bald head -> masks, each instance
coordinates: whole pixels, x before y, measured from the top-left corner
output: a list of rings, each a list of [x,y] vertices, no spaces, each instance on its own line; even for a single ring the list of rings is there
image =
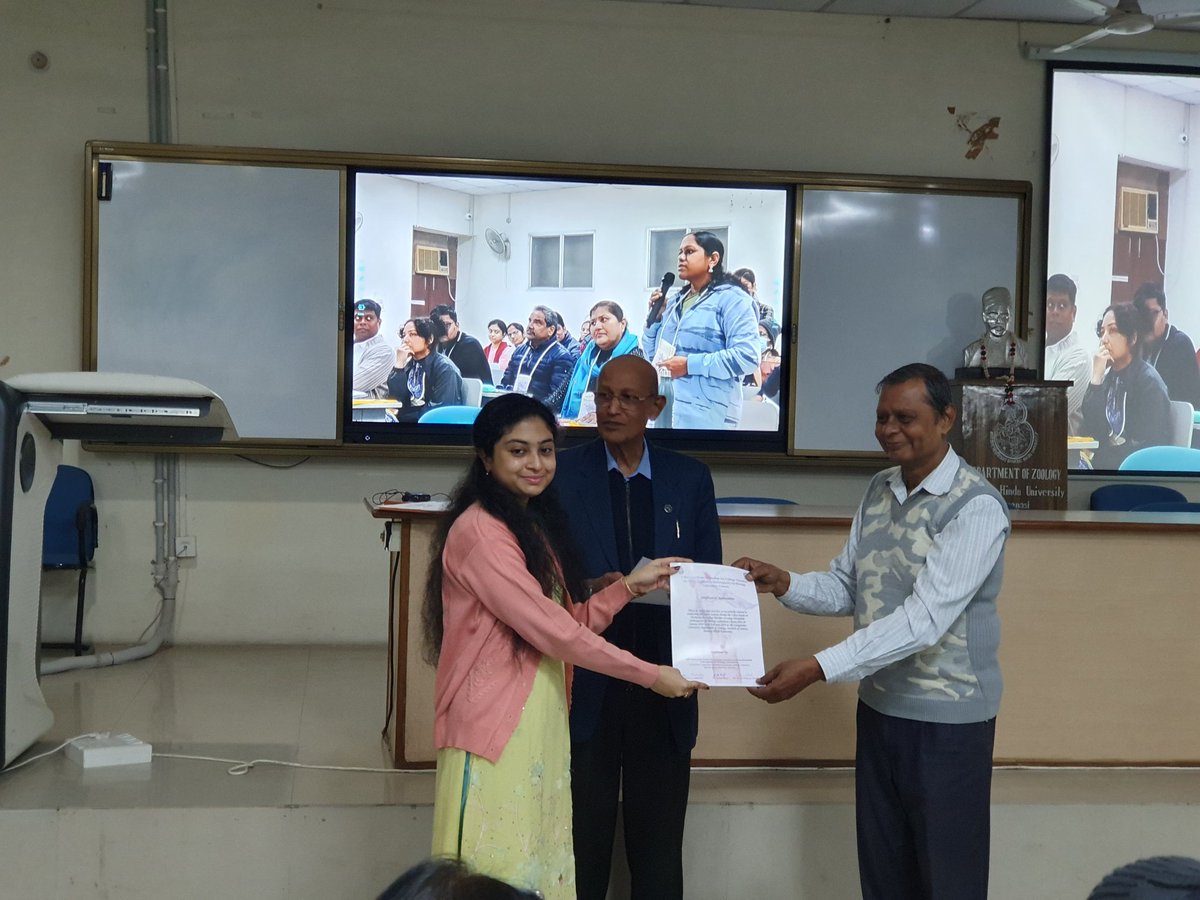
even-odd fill
[[[606,374],[609,381],[619,379],[622,384],[633,389],[633,393],[639,396],[658,395],[658,374],[653,365],[643,358],[630,355],[622,355],[610,360],[601,370],[598,386],[600,390],[604,390],[603,386],[606,382]]]
[[[601,368],[596,391],[596,416],[599,435],[613,450],[614,446],[637,447],[639,453],[648,420],[654,420],[661,412],[666,402],[658,391],[658,374],[655,368],[643,358],[630,355],[622,355],[612,359]]]

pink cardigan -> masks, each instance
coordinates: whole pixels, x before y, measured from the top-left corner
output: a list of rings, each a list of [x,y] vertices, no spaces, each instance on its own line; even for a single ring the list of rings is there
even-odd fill
[[[444,633],[436,675],[434,736],[436,748],[457,747],[496,762],[515,729],[531,689],[541,654],[647,687],[658,679],[658,667],[608,643],[598,635],[631,597],[621,580],[594,594],[587,603],[576,605],[567,597],[564,608],[544,595],[536,579],[527,571],[525,558],[509,528],[476,504],[465,511],[451,527],[442,557],[444,569],[442,594]],[[512,631],[516,631],[537,652],[514,653]]]

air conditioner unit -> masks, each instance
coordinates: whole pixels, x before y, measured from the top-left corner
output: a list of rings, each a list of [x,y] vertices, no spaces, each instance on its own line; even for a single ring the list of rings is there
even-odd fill
[[[415,261],[414,270],[416,274],[437,275],[449,275],[449,250],[426,245],[415,245]]]
[[[1159,229],[1158,212],[1159,192],[1121,186],[1119,195],[1118,228],[1122,231],[1157,234]]]

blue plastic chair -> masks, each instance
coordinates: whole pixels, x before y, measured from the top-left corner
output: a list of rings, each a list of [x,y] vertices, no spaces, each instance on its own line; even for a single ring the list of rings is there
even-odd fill
[[[421,424],[472,424],[480,411],[480,406],[466,406],[448,405],[433,408],[421,415],[418,421]]]
[[[1156,446],[1139,449],[1133,452],[1120,464],[1119,469],[1125,471],[1196,472],[1200,472],[1200,449],[1188,447],[1170,446]]]
[[[1135,507],[1130,511],[1137,512],[1200,512],[1200,502],[1178,501],[1180,502],[1155,502],[1143,504]]]
[[[727,496],[716,498],[716,502],[730,504],[738,503],[743,504],[766,504],[789,505],[799,505],[794,501],[781,498],[746,496]]]
[[[71,649],[77,657],[82,655],[85,649],[82,639],[82,628],[88,568],[98,545],[98,516],[94,501],[94,492],[92,480],[86,471],[74,466],[60,465],[47,500],[43,522],[43,569],[77,569],[79,573],[74,641],[69,644],[46,643],[42,646],[52,649]]]
[[[1140,506],[1151,503],[1166,502],[1174,503],[1186,501],[1186,496],[1179,491],[1164,485],[1137,483],[1103,485],[1093,491],[1089,500],[1089,506],[1092,511],[1128,511]]]

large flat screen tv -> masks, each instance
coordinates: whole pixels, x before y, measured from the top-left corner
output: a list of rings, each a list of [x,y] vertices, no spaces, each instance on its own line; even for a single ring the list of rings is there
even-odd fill
[[[1074,358],[1076,388],[1070,405],[1074,469],[1143,477],[1149,472],[1200,473],[1195,414],[1200,407],[1200,374],[1195,345],[1200,336],[1200,155],[1193,142],[1200,138],[1200,70],[1056,62],[1049,67],[1048,196],[1045,377],[1066,379]]]
[[[531,172],[527,166],[521,171],[431,171],[354,167],[348,175],[344,442],[411,444],[464,443],[471,409],[510,390],[523,390],[550,403],[569,438],[593,435],[597,365],[617,354],[636,352],[663,363],[670,355],[668,345],[692,343],[686,376],[670,377],[664,365],[660,382],[669,404],[654,426],[656,437],[697,449],[782,450],[786,447],[787,399],[785,368],[762,390],[771,370],[788,354],[795,188],[786,184],[682,179],[675,173],[618,178]],[[727,283],[684,305],[689,270],[679,264],[700,232],[705,257],[719,247],[717,275],[727,274]],[[670,281],[659,322],[650,327],[651,297]],[[560,352],[546,335],[557,317],[567,336]]]

